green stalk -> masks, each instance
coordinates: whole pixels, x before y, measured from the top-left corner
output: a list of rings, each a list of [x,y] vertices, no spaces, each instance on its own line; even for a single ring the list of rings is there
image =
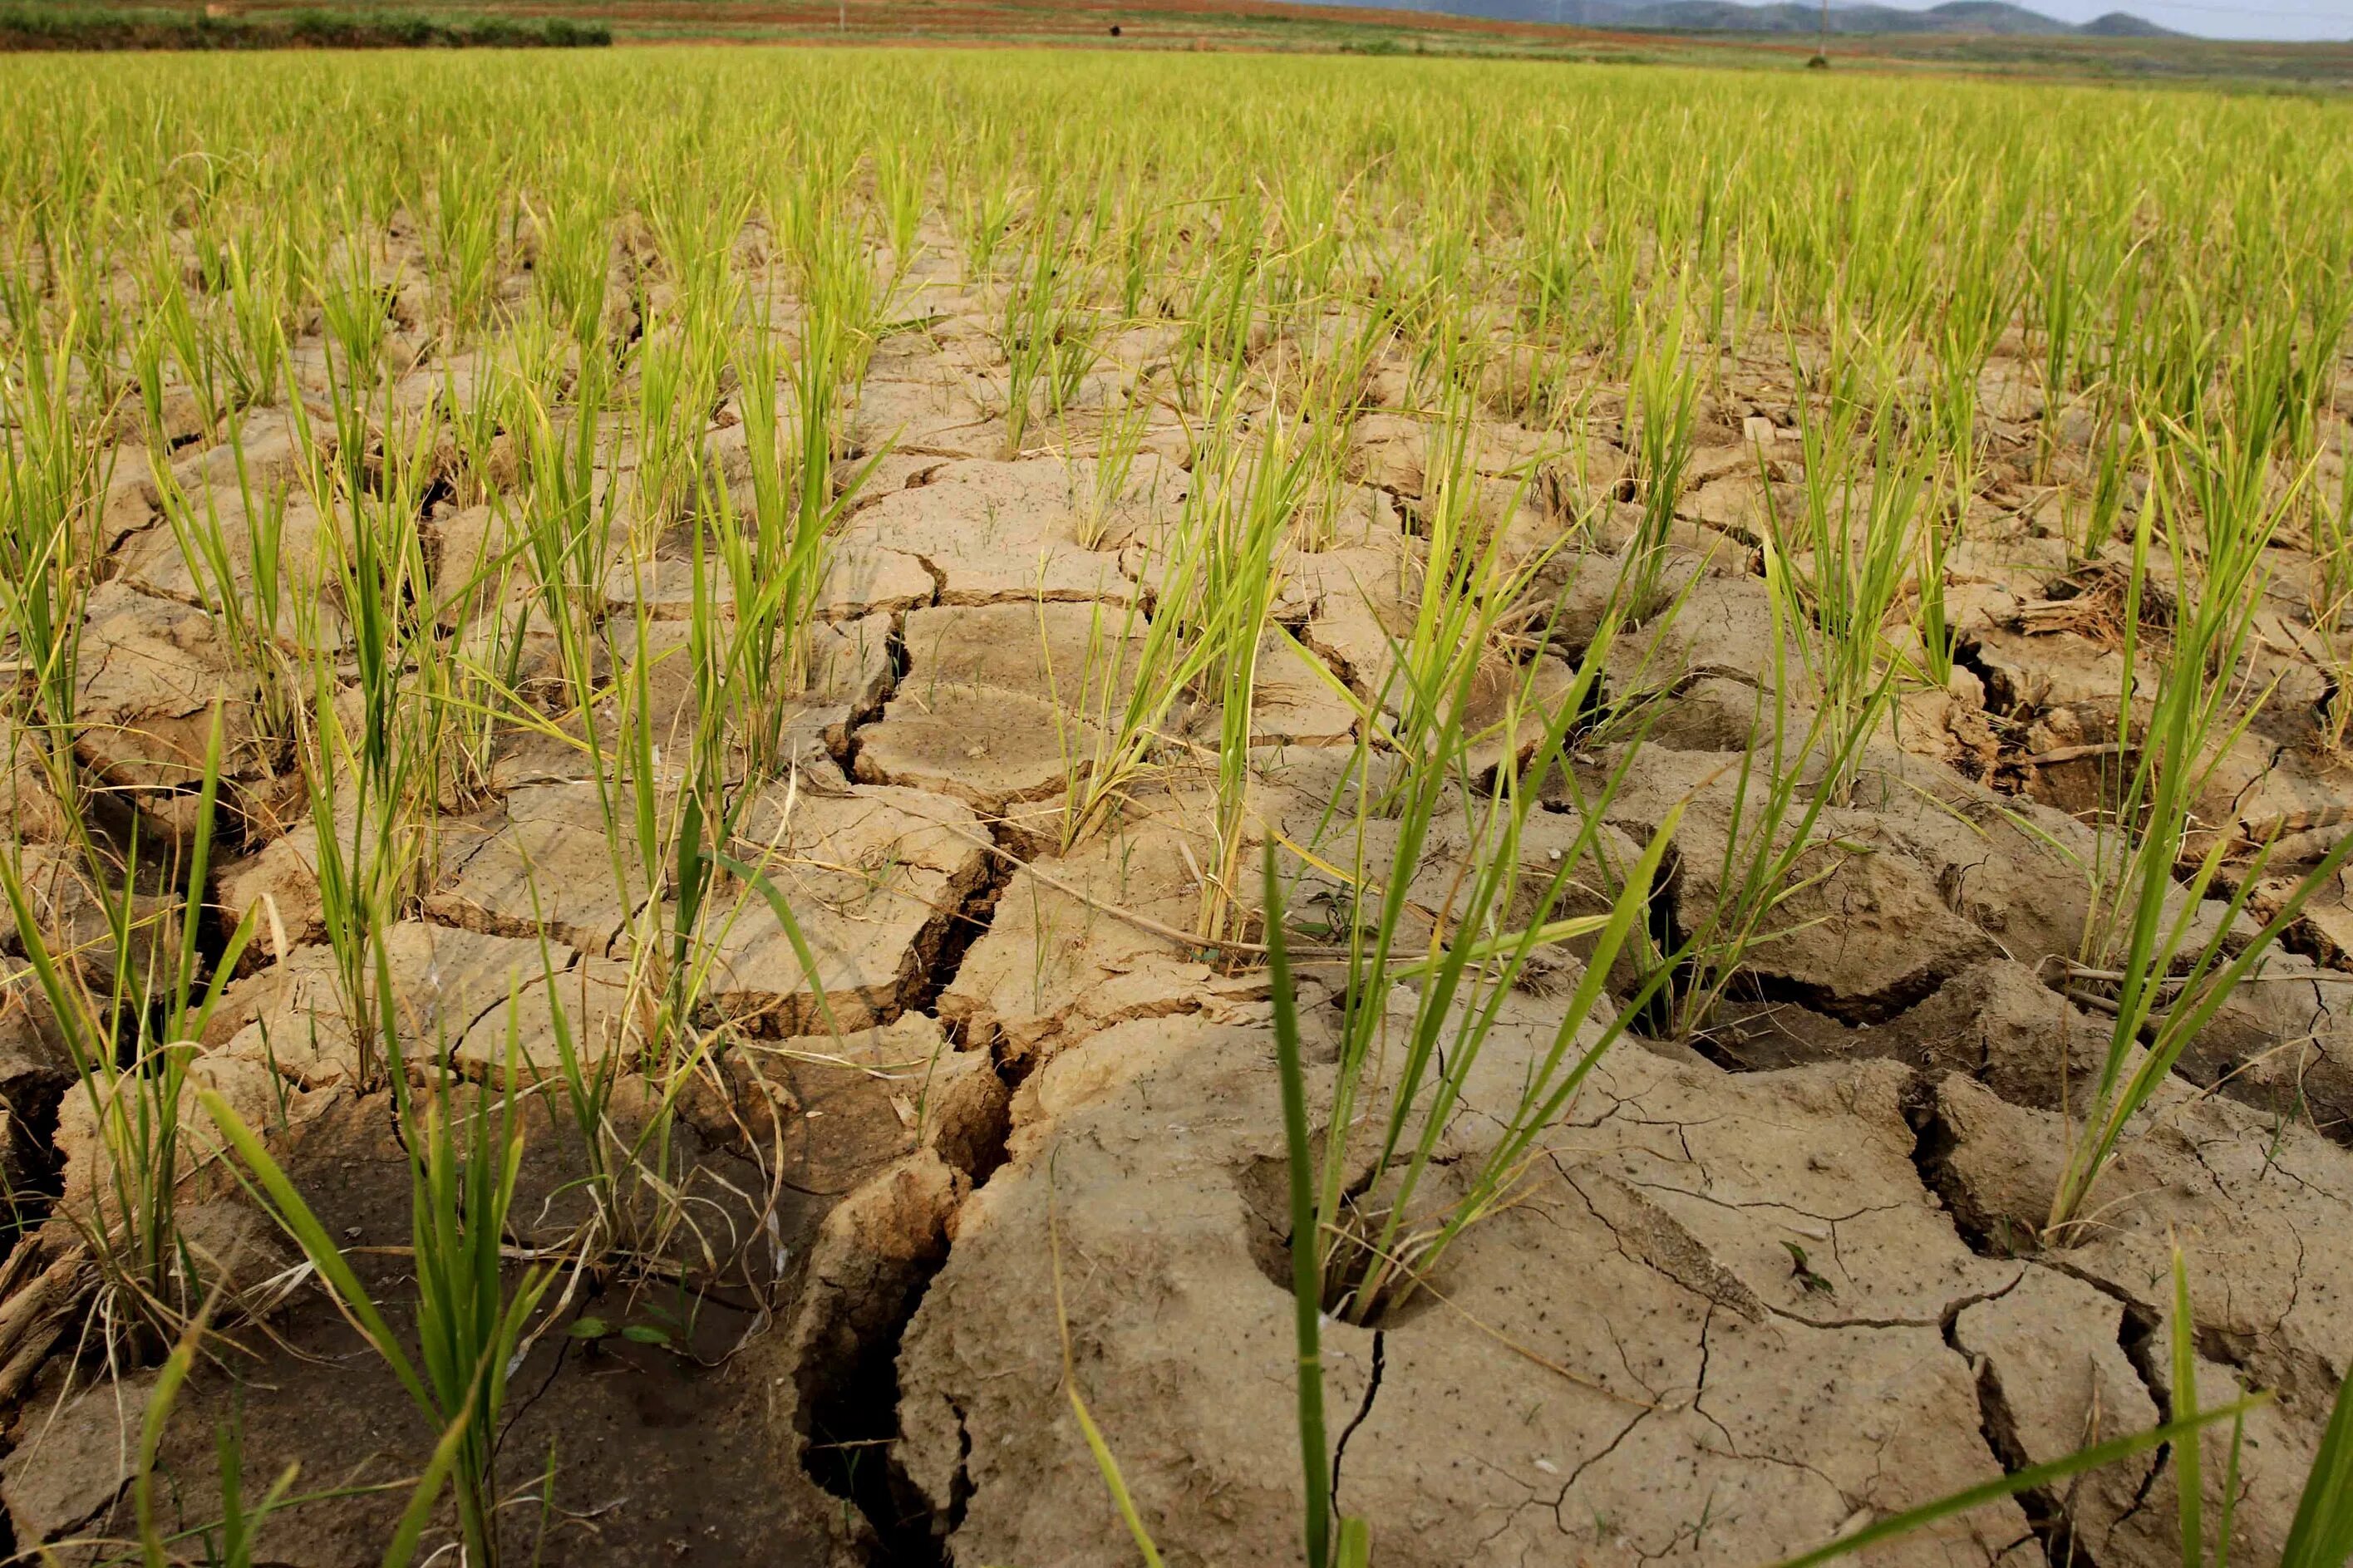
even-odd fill
[[[1281,1079],[1291,1211],[1290,1238],[1297,1365],[1296,1390],[1302,1471],[1304,1487],[1304,1540],[1309,1568],[1326,1568],[1331,1550],[1331,1480],[1324,1420],[1320,1337],[1324,1274],[1305,1104],[1300,1035],[1287,952],[1282,896],[1271,842],[1264,850],[1263,895],[1278,1068]]]

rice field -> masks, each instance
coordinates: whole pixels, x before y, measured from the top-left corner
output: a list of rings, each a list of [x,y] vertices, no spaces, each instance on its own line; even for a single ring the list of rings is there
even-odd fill
[[[0,755],[10,801],[0,923],[0,1501],[22,1561],[149,1564],[1814,1563],[2339,1568],[2353,1546],[2353,114],[2335,100],[1506,62],[998,52],[662,51],[0,58]]]

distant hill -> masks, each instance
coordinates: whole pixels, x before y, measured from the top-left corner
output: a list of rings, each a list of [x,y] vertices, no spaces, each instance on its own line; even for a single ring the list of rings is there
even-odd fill
[[[2107,13],[2080,26],[2076,31],[2086,36],[2118,37],[2179,37],[2176,33],[2126,12]]]
[[[1546,22],[1614,29],[1765,33],[1813,33],[1822,22],[1820,5],[1800,0],[1778,0],[1765,4],[1742,4],[1737,0],[1405,0],[1404,8],[1505,21]],[[1952,0],[1920,11],[1877,4],[1839,4],[1834,0],[1827,18],[1831,32],[1853,35],[1918,34],[2160,37],[2179,36],[2126,12],[2114,12],[2078,26],[2001,0]],[[1398,0],[1383,0],[1396,9]]]

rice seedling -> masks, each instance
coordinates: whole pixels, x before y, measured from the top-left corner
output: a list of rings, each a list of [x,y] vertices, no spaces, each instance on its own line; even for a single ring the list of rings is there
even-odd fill
[[[1212,654],[1203,680],[1217,709],[1216,859],[1204,881],[1198,931],[1214,941],[1230,935],[1241,901],[1236,895],[1240,881],[1261,658],[1269,639],[1286,544],[1307,492],[1308,458],[1282,421],[1275,421],[1247,448],[1239,444],[1234,405],[1220,408],[1206,460],[1198,459],[1193,489],[1203,496],[1204,528],[1196,542],[1206,562],[1192,634]]]
[[[1633,566],[1630,575],[1632,615],[1643,617],[1655,609],[1667,559],[1668,542],[1690,458],[1700,389],[1697,373],[1683,351],[1683,322],[1680,310],[1655,334],[1646,333],[1630,378],[1625,443],[1634,457],[1634,493],[1642,511],[1629,550]]]
[[[112,464],[94,428],[80,416],[71,379],[83,332],[70,322],[55,346],[42,333],[19,331],[16,352],[0,369],[0,622],[31,690],[23,710],[42,740],[47,776],[72,816],[81,816],[77,771],[71,763],[83,605],[99,564],[94,526]]]
[[[1062,216],[1056,191],[1039,192],[1027,230],[1028,258],[1007,289],[999,340],[1008,368],[1005,400],[1006,456],[1018,456],[1041,393],[1050,410],[1060,414],[1074,398],[1080,382],[1094,364],[1096,323],[1082,301],[1088,283],[1069,278],[1075,223]]]
[[[1645,1001],[1653,1013],[1645,1028],[1668,1039],[1689,1039],[1704,1034],[1753,953],[1794,930],[1782,910],[1835,875],[1847,851],[1820,827],[1822,817],[1853,779],[1868,742],[1883,724],[1894,669],[1883,667],[1873,686],[1844,711],[1828,702],[1807,710],[1792,703],[1788,648],[1794,592],[1783,585],[1781,557],[1768,542],[1762,553],[1773,614],[1770,666],[1757,688],[1746,745],[1724,767],[1731,775],[1721,850],[1710,866],[1710,897],[1685,904],[1688,929],[1680,942],[1638,931],[1637,963],[1651,978]],[[1579,797],[1579,809],[1596,809]]]
[[[182,1126],[192,1089],[203,1093],[189,1075],[195,1044],[256,925],[251,913],[238,925],[208,976],[197,945],[197,912],[205,900],[216,816],[221,724],[216,711],[211,726],[199,805],[177,909],[142,941],[134,891],[140,852],[135,840],[120,873],[92,857],[100,889],[119,881],[121,892],[102,897],[111,973],[93,981],[78,954],[57,952],[16,854],[0,855],[0,889],[7,899],[16,934],[74,1068],[95,1141],[90,1193],[71,1216],[103,1287],[95,1309],[111,1341],[170,1342],[195,1320],[206,1286],[182,1244],[178,1223],[182,1186],[196,1167]]]
[[[2130,1123],[2196,1037],[2353,851],[2353,840],[2341,841],[2295,883],[2268,921],[2251,932],[2240,925],[2251,891],[2271,860],[2272,844],[2263,844],[2210,928],[2200,931],[2200,915],[2232,844],[2217,834],[2184,883],[2175,880],[2196,821],[2197,803],[2218,757],[2247,719],[2232,717],[2231,703],[2263,576],[2263,553],[2284,508],[2262,504],[2244,449],[2226,447],[2193,458],[2194,479],[2152,450],[2157,474],[2137,520],[2124,613],[2125,683],[2119,697],[2116,735],[2136,757],[2118,795],[2111,851],[2098,868],[2097,926],[2086,934],[2086,950],[2120,974],[2111,1037],[2052,1205],[2047,1232],[2057,1238],[2073,1235],[2101,1173]],[[2176,581],[2185,585],[2171,618],[2170,679],[2159,683],[2145,728],[2137,711],[2135,666],[2145,594],[2160,529]],[[2190,571],[2182,500],[2189,489],[2200,489],[2201,571]]]
[[[230,1105],[213,1090],[199,1090],[198,1101],[235,1153],[259,1198],[301,1248],[353,1322],[439,1433],[449,1453],[437,1454],[433,1468],[446,1470],[456,1497],[461,1538],[469,1562],[494,1563],[501,1560],[496,1469],[498,1436],[510,1378],[527,1347],[526,1332],[554,1277],[537,1265],[509,1284],[501,1247],[524,1147],[511,1075],[493,1118],[490,1094],[476,1094],[470,1110],[458,1110],[446,1078],[429,1100],[402,1096],[411,1178],[416,1277],[416,1355],[411,1356],[350,1264],[283,1169]],[[400,1534],[413,1543],[424,1517],[415,1508]]]
[[[1377,859],[1368,848],[1370,790],[1359,791],[1352,865],[1344,866],[1347,976],[1328,1131],[1313,1196],[1322,1310],[1361,1323],[1405,1301],[1461,1234],[1506,1199],[1536,1138],[1558,1119],[1590,1071],[1663,980],[1648,982],[1628,1009],[1611,1010],[1602,987],[1614,963],[1641,927],[1652,886],[1681,816],[1672,810],[1633,865],[1613,877],[1595,847],[1601,811],[1624,768],[1582,813],[1575,842],[1538,877],[1521,865],[1520,840],[1546,776],[1563,765],[1565,742],[1597,680],[1610,641],[1606,625],[1581,663],[1569,691],[1549,705],[1530,704],[1518,721],[1536,731],[1524,765],[1517,746],[1506,746],[1488,790],[1472,791],[1462,760],[1472,736],[1466,717],[1481,663],[1478,643],[1450,648],[1419,675],[1440,704],[1423,752],[1409,754],[1384,816],[1395,839]],[[1416,1205],[1464,1089],[1528,962],[1545,947],[1590,937],[1583,973],[1512,1107],[1490,1110],[1504,1129],[1468,1173],[1457,1173],[1444,1200]],[[1398,868],[1419,866],[1433,826],[1460,814],[1475,847],[1438,909],[1428,952],[1405,946],[1411,879]],[[1601,887],[1606,912],[1563,914],[1564,900],[1582,878]],[[1409,982],[1410,1018],[1391,1019],[1393,984]],[[1279,903],[1267,910],[1271,945],[1281,945]],[[1359,1166],[1372,1173],[1362,1192],[1354,1181]],[[1370,753],[1359,750],[1358,764],[1369,777]]]
[[[1796,630],[1808,680],[1831,734],[1862,736],[1879,729],[1890,690],[1888,624],[1919,559],[1926,483],[1920,464],[1896,430],[1894,411],[1883,400],[1866,412],[1851,385],[1833,390],[1828,413],[1805,418],[1802,434],[1806,477],[1803,513],[1798,520],[1783,521],[1769,482],[1765,488],[1773,547],[1768,552],[1767,579],[1787,602],[1787,624]],[[1848,781],[1842,770],[1827,783],[1832,796],[1841,794]]]

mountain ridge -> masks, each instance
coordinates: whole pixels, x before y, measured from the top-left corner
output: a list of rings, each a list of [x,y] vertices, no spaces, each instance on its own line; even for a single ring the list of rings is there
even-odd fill
[[[1786,34],[1814,33],[1823,25],[1822,8],[1805,0],[1768,0],[1754,5],[1736,0],[1377,0],[1392,7],[1509,22],[1544,22],[1611,29]],[[2126,37],[2146,38],[2184,36],[2120,9],[2077,26],[2003,0],[1946,0],[1921,11],[1875,3],[1833,4],[1828,13],[1828,31],[1841,35],[1919,34]],[[1345,7],[1363,0],[1325,0]]]

